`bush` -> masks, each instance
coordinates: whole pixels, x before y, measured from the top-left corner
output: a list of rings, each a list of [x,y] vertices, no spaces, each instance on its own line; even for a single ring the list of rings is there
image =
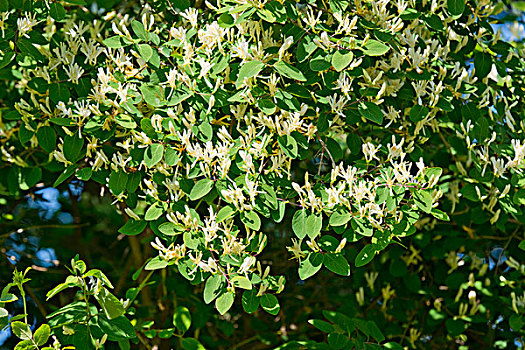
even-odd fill
[[[25,273],[15,270],[13,280],[2,292],[1,319],[20,340],[16,349],[58,348],[71,345],[78,349],[127,348],[236,348],[325,349],[523,347],[524,302],[523,228],[525,204],[523,78],[525,52],[521,40],[504,40],[493,26],[515,20],[516,7],[484,0],[410,1],[270,1],[258,2],[165,0],[143,2],[106,0],[0,1],[1,148],[2,154],[0,188],[6,208],[1,222],[13,242],[29,227],[31,207],[26,201],[54,187],[63,192],[63,203],[71,209],[70,239],[54,231],[56,248],[70,240],[69,257],[58,250],[59,259],[71,259],[68,276],[46,294],[42,289],[30,296],[47,320],[33,331],[24,290],[32,290]],[[53,270],[56,251],[32,246],[36,259],[21,261],[27,243],[10,243],[9,262]],[[17,316],[3,307],[20,295],[25,310]],[[45,276],[43,284],[55,283],[57,278]],[[86,218],[99,225],[82,226]],[[121,254],[130,254],[124,266]]]

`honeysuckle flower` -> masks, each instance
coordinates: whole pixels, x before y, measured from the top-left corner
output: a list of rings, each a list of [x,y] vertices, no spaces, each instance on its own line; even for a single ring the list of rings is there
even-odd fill
[[[164,15],[146,4],[137,18],[112,10],[90,24],[68,15],[64,21],[37,22],[38,14],[17,12],[16,28],[10,28],[13,11],[0,14],[1,33],[18,29],[13,45],[3,51],[18,54],[11,64],[17,80],[11,85],[24,96],[14,101],[17,121],[2,117],[0,132],[2,161],[24,168],[37,166],[49,156],[55,165],[71,166],[66,139],[78,135],[86,140],[76,163],[100,182],[125,174],[126,188],[113,200],[137,205],[123,210],[132,220],[149,220],[147,208],[161,208],[162,229],[152,244],[161,258],[171,262],[190,258],[192,270],[220,274],[226,278],[257,273],[264,280],[255,287],[258,295],[282,290],[285,278],[269,279],[269,267],[263,273],[258,256],[266,245],[267,234],[251,227],[248,216],[277,221],[280,216],[293,217],[294,211],[323,218],[320,239],[332,233],[333,214],[350,215],[346,230],[363,221],[375,231],[371,243],[420,214],[420,220],[407,226],[423,230],[436,224],[435,211],[445,197],[453,212],[464,196],[475,200],[494,226],[510,219],[505,205],[514,199],[516,189],[509,179],[524,170],[525,144],[521,138],[519,79],[506,71],[524,56],[512,47],[502,54],[497,35],[480,25],[494,8],[488,1],[469,2],[467,17],[453,19],[443,1],[430,1],[425,7],[429,13],[413,20],[406,19],[408,12],[422,5],[413,1],[356,1],[343,11],[298,3],[294,30],[280,30],[283,23],[270,24],[264,16],[265,2],[239,3],[241,7],[254,5],[260,16],[244,16],[245,12],[231,12],[233,23],[227,23],[215,12],[224,12],[224,4],[209,4],[204,12],[192,7],[176,14],[177,24],[158,24]],[[35,68],[32,57],[19,48],[38,31],[42,31],[45,39],[53,38],[51,45],[34,45],[46,62]],[[299,260],[323,247],[318,237],[308,240],[302,249],[300,240],[291,239],[290,256]],[[427,177],[428,165],[442,164],[449,154],[452,160],[443,181],[437,172]],[[413,199],[423,189],[430,197],[431,213],[422,212]],[[38,149],[38,163],[17,148],[23,139],[18,134],[26,136],[25,145]],[[57,135],[55,146],[42,141],[42,127],[52,127]],[[383,308],[390,307],[394,291],[388,286],[382,289]],[[348,240],[342,237],[333,253],[343,255]],[[489,68],[480,67],[478,54],[490,55]],[[371,116],[360,108],[362,101],[375,103]],[[74,83],[72,91],[61,91],[63,79]],[[429,18],[442,22],[443,30],[434,29]],[[179,208],[180,203],[198,203],[199,208]],[[356,297],[360,306],[366,302],[362,288]],[[463,302],[462,314],[478,312]],[[479,176],[497,177],[496,184],[485,182]],[[406,259],[408,265],[419,263],[416,254]],[[425,115],[413,115],[421,106],[429,110]],[[473,195],[465,188],[467,183],[474,185]],[[464,52],[475,42],[476,52]],[[336,61],[345,55],[344,68]],[[451,268],[458,256],[450,256]],[[50,89],[39,88],[44,80]],[[395,33],[395,40],[382,40]],[[16,125],[16,132],[3,125]]]
[[[69,78],[69,80],[75,84],[78,84],[80,78],[84,72],[84,69],[79,66],[78,64],[73,62],[73,63],[68,64],[70,65],[64,68]]]
[[[369,142],[362,144],[362,150],[364,155],[367,162],[371,162],[374,159],[379,160],[379,159],[376,155],[376,154],[379,150],[381,148],[381,144],[377,146]]]
[[[23,17],[18,18],[17,20],[17,24],[19,35],[27,37],[30,37],[26,34],[31,31],[33,28],[38,22],[37,20],[36,22],[36,13],[29,13],[25,12]]]

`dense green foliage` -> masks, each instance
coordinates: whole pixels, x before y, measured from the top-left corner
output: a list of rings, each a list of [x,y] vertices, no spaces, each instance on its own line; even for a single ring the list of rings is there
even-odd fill
[[[5,243],[2,279],[7,282],[0,299],[0,327],[8,326],[18,339],[16,349],[180,348],[185,349],[279,348],[284,349],[522,348],[525,325],[524,205],[525,201],[524,47],[520,40],[504,40],[492,25],[520,20],[509,10],[520,8],[487,0],[307,1],[150,1],[80,0],[50,1],[0,0],[0,120],[2,235]],[[62,208],[43,215],[46,206],[34,203],[57,187]],[[61,264],[50,250],[40,249],[40,243],[55,249]]]

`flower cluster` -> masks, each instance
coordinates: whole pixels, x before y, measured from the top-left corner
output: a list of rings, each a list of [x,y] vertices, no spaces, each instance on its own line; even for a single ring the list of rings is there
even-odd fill
[[[171,27],[163,25],[162,15],[146,4],[139,20],[110,11],[101,19],[39,17],[36,13],[24,13],[15,21],[12,10],[2,13],[1,28],[17,47],[17,87],[24,95],[13,103],[9,125],[0,127],[2,160],[20,169],[42,167],[61,172],[55,186],[73,176],[84,181],[94,180],[106,187],[130,220],[121,231],[138,235],[148,224],[156,236],[152,245],[159,253],[145,268],[154,269],[174,264],[189,281],[219,280],[229,293],[258,286],[257,296],[283,289],[284,279],[268,275],[257,259],[270,238],[267,226],[293,216],[292,230],[297,237],[287,249],[302,262],[320,259],[330,271],[348,276],[350,266],[344,255],[345,246],[362,239],[368,243],[355,260],[359,267],[391,243],[413,233],[421,215],[447,221],[447,214],[438,208],[446,198],[454,210],[460,196],[469,196],[483,203],[482,209],[494,213],[490,223],[496,224],[506,206],[497,203],[517,194],[508,182],[510,173],[521,184],[525,153],[521,107],[514,95],[522,81],[508,79],[507,71],[517,70],[523,57],[478,22],[495,12],[495,7],[487,1],[472,2],[467,21],[460,22],[444,1],[380,1],[332,2],[327,8],[284,2],[206,2],[207,11],[189,8],[170,14],[177,20]],[[445,171],[462,175],[462,179],[441,183],[440,157],[453,157],[456,167]],[[19,154],[17,146],[29,144],[36,153]],[[385,303],[396,293],[388,288],[383,291]],[[510,132],[511,145],[506,145],[502,127]],[[35,38],[37,25],[42,29],[34,45],[24,41]],[[329,264],[330,259],[340,259],[342,270]],[[299,267],[300,278],[308,278],[310,273]],[[268,23],[287,23],[279,31]]]

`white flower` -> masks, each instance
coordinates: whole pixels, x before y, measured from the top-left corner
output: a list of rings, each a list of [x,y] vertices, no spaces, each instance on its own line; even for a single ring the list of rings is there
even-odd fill
[[[83,70],[77,63],[71,62],[68,67],[64,67],[65,71],[68,76],[70,81],[71,81],[75,84],[78,84],[80,78],[84,72],[84,68]]]
[[[301,260],[300,259],[306,256],[306,252],[305,254],[301,249],[301,241],[295,240],[297,239],[292,238],[292,246],[287,247],[287,250],[293,254],[293,258]]]
[[[198,79],[205,77],[213,66],[214,65],[209,62],[203,57],[199,57],[198,62],[201,67],[201,70],[199,74]]]
[[[17,25],[19,33],[20,36],[24,36],[28,37],[27,33],[31,31],[33,27],[34,26],[39,22],[35,20],[36,14],[37,13],[25,13],[24,17],[21,17],[17,19]]]
[[[66,335],[73,335],[75,333],[74,329],[70,328],[65,325],[63,325],[62,328],[63,334]]]
[[[104,52],[104,49],[99,46],[94,39],[90,39],[88,43],[83,38],[80,50],[86,57],[84,63],[88,63],[88,61],[90,65],[95,65],[97,61],[97,57],[102,53]]]
[[[168,73],[164,73],[166,74],[167,81],[166,83],[173,89],[177,88],[176,87],[177,77],[177,73],[176,68],[172,68]]]
[[[381,145],[376,146],[370,142],[369,142],[362,144],[362,150],[364,155],[367,162],[369,162],[375,159],[379,160],[379,159],[376,155],[376,154],[381,147]]]
[[[251,267],[255,264],[256,260],[256,258],[252,256],[249,256],[245,258],[243,262],[239,268],[238,273],[240,274],[244,274],[248,272]]]
[[[495,157],[491,157],[491,162],[493,166],[494,174],[494,176],[499,177],[503,177],[502,175],[504,174],[506,170],[506,166],[503,159],[496,159]]]
[[[392,135],[392,144],[388,143],[387,146],[389,152],[388,159],[394,159],[399,157],[403,155],[404,153],[402,147],[402,146],[404,142],[404,138],[402,138],[400,142],[398,144],[394,143],[396,142],[395,137],[396,136]]]
[[[290,36],[286,38],[283,43],[279,50],[278,55],[279,53],[279,60],[282,60],[282,58],[287,49],[292,45],[294,41],[292,36]]]
[[[127,215],[132,219],[136,220],[140,220],[140,217],[136,214],[133,212],[133,210],[128,207],[127,206],[124,210]]]
[[[182,17],[183,17],[188,21],[189,21],[192,27],[197,27],[198,14],[198,10],[192,7],[189,8],[184,11],[185,12],[180,13]]]

